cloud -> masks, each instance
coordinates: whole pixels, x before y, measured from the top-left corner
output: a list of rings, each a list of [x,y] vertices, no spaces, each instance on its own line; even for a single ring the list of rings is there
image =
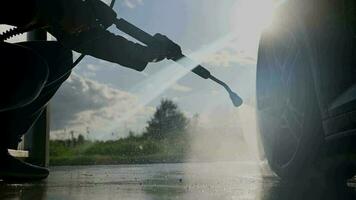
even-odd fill
[[[177,92],[188,92],[192,91],[192,88],[176,83],[172,85],[171,88],[173,90]]]
[[[6,41],[6,42],[13,43],[22,42],[27,41],[27,34],[25,33],[23,34],[17,35],[7,40]],[[4,33],[6,31],[11,30],[9,29],[14,28],[14,26],[6,25],[0,25],[0,33]],[[55,37],[48,33],[47,34],[47,40],[51,41],[56,40]]]
[[[83,76],[86,78],[95,78],[96,77],[96,73],[95,72],[87,71],[85,72],[83,72]]]
[[[142,5],[143,4],[143,0],[124,0],[123,3],[126,7],[133,9],[134,8],[138,5]]]
[[[11,38],[12,39],[7,40],[7,42],[13,43],[17,42],[21,42],[26,40],[26,34],[22,34]],[[14,27],[13,26],[5,25],[0,25],[0,33],[2,33],[6,31],[11,30],[9,29]]]
[[[87,64],[87,66],[86,66],[89,71],[95,72],[100,70],[102,68],[100,66],[92,64]]]
[[[54,136],[60,134],[64,129],[71,130],[82,133],[85,133],[88,127],[96,134],[95,139],[109,139],[105,136],[99,134],[111,134],[111,132],[120,132],[119,137],[127,136],[123,129],[132,129],[134,130],[143,129],[148,118],[153,112],[152,108],[146,107],[141,109],[133,116],[126,119],[125,115],[140,106],[136,97],[129,93],[112,88],[107,85],[79,76],[75,73],[66,81],[51,102],[51,128]],[[118,127],[121,127],[121,130],[109,130],[108,127],[112,127],[113,124],[117,124]]]
[[[103,1],[105,3],[109,5],[110,4],[112,0],[100,0]]]
[[[250,56],[244,53],[246,52],[242,51],[239,51],[226,49],[213,54],[211,54],[205,57],[204,62],[210,65],[220,67],[230,67],[237,63],[243,65],[252,65],[257,63],[256,58]]]

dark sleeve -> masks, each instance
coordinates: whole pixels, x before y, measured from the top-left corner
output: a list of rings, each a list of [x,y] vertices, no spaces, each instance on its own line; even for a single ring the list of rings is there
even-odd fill
[[[75,36],[71,35],[63,35],[57,36],[57,39],[65,46],[78,52],[111,62],[117,63],[117,64],[140,71],[144,70],[147,65],[149,61],[148,57],[149,53],[148,48],[145,46],[129,41],[123,37],[115,35],[108,31],[99,28],[81,33]]]
[[[35,18],[37,14],[38,10],[38,1],[36,0],[3,0],[1,1],[0,12],[0,24],[6,24],[16,26],[23,26],[27,25],[32,22]]]

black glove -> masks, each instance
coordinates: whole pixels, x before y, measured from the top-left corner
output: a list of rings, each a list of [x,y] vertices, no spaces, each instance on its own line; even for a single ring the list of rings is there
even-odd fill
[[[156,62],[160,61],[166,58],[168,59],[172,59],[173,60],[178,59],[182,56],[182,52],[180,46],[175,43],[167,37],[165,35],[159,34],[155,34],[154,37],[156,41],[156,43],[149,46],[148,47],[152,57],[151,61]]]

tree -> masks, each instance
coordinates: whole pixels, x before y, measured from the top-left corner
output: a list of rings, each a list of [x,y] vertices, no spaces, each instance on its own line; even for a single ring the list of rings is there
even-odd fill
[[[174,136],[177,136],[185,133],[188,125],[189,121],[185,116],[179,109],[176,103],[172,101],[167,99],[163,99],[160,104],[156,109],[156,111],[151,119],[147,122],[148,126],[146,128],[146,132],[143,134],[146,136],[157,139],[161,139]]]
[[[78,145],[81,145],[85,143],[85,139],[83,135],[81,134],[79,134],[77,140]]]

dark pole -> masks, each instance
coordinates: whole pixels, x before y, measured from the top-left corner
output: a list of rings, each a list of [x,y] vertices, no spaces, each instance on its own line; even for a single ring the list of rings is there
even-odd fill
[[[49,111],[47,107],[39,118],[36,122],[33,127],[25,136],[25,149],[29,151],[29,157],[27,161],[33,164],[45,167],[49,166]],[[34,30],[36,31],[29,32],[27,36],[27,41],[39,41],[39,40],[43,41],[47,40],[47,33],[42,30]]]

